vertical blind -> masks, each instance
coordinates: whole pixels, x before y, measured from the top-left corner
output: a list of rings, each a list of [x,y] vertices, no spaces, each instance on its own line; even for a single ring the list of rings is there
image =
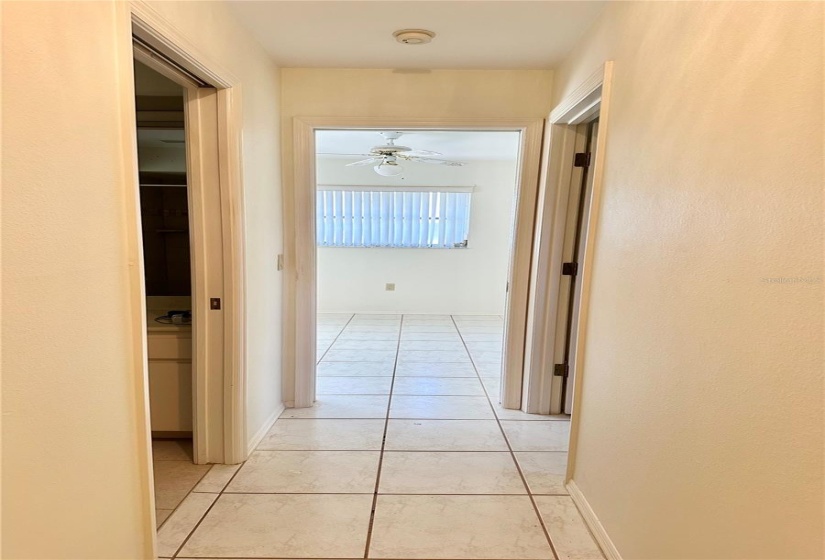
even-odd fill
[[[394,247],[417,248],[459,248],[467,246],[472,187],[439,187],[427,188],[405,187],[326,187],[318,186],[316,202],[317,245],[328,247]]]

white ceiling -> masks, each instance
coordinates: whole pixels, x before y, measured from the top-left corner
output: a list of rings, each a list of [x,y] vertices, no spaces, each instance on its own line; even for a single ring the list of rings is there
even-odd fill
[[[483,131],[411,131],[406,133],[394,143],[418,150],[428,150],[443,153],[443,159],[462,161],[481,160],[512,160],[517,158],[519,149],[519,132]],[[375,131],[353,130],[333,130],[316,132],[316,154],[367,154],[372,147],[385,144],[385,140]]]
[[[348,1],[255,1],[229,2],[242,21],[282,67],[395,68],[506,68],[537,69],[550,68],[560,62],[599,15],[606,2],[601,1],[424,1],[420,0]],[[391,33],[401,28],[422,28],[434,31],[437,35],[431,44],[424,45],[406,45],[396,42]]]

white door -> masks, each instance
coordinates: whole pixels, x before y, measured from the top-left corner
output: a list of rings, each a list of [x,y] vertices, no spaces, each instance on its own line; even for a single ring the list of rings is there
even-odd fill
[[[558,322],[560,336],[557,340],[557,355],[564,357],[555,364],[554,375],[561,378],[561,413],[570,414],[572,410],[574,380],[576,375],[577,337],[581,295],[581,282],[584,259],[584,235],[588,227],[592,194],[593,173],[590,172],[590,167],[595,158],[595,141],[598,130],[598,120],[580,125],[582,144],[581,151],[576,154],[575,166],[581,172],[572,176],[575,183],[571,185],[564,245],[564,254],[565,262],[563,266]]]

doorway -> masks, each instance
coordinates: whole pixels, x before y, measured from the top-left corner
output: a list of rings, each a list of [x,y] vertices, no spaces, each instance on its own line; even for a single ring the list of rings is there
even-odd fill
[[[317,130],[316,135],[316,199],[318,325],[317,346],[317,393],[321,401],[352,401],[347,395],[371,395],[376,402],[389,392],[394,373],[404,397],[424,392],[436,401],[483,396],[485,388],[495,403],[500,402],[508,271],[511,259],[519,160],[520,133],[516,131],[418,130]]]
[[[391,121],[365,118],[361,119],[295,119],[296,145],[295,180],[289,203],[293,204],[295,224],[293,249],[285,253],[286,268],[296,273],[288,276],[293,283],[287,285],[286,318],[287,350],[285,354],[285,399],[288,406],[297,408],[313,406],[316,390],[315,366],[317,361],[316,330],[317,294],[316,290],[317,254],[316,242],[318,237],[316,174],[316,132],[321,131],[367,131],[376,136],[378,132],[402,132],[417,133],[443,131],[494,131],[518,133],[518,165],[514,215],[516,224],[511,242],[511,255],[505,283],[506,302],[503,323],[504,342],[502,355],[501,406],[508,409],[519,409],[522,405],[522,380],[529,277],[542,125],[542,121],[503,122],[499,121],[473,122],[446,119],[439,121]],[[396,282],[382,282],[383,291],[388,291],[385,286]]]

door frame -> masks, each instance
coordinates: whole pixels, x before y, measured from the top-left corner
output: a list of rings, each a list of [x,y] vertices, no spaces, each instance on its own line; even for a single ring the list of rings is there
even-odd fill
[[[505,320],[505,339],[501,404],[507,409],[521,409],[524,372],[524,348],[528,343],[527,319],[530,287],[530,275],[543,128],[543,119],[438,118],[422,119],[370,117],[295,117],[293,122],[294,158],[294,181],[285,186],[285,207],[293,211],[293,228],[287,230],[284,262],[286,270],[284,328],[285,337],[283,394],[286,407],[311,407],[315,403],[316,353],[317,270],[315,216],[315,133],[319,130],[439,130],[516,131],[521,133],[514,233],[508,274],[507,313]]]
[[[195,343],[193,347],[193,386],[196,463],[238,463],[246,459],[245,386],[244,229],[243,197],[241,167],[241,117],[239,80],[196,49],[161,17],[147,1],[134,1],[117,6],[123,28],[128,30],[128,47],[123,44],[121,80],[124,85],[124,106],[131,108],[124,117],[124,142],[128,145],[135,163],[129,182],[133,192],[127,200],[126,212],[129,231],[129,250],[133,264],[130,277],[133,316],[142,318],[142,332],[137,333],[139,354],[135,359],[142,371],[138,393],[142,398],[137,407],[141,424],[145,425],[146,456],[151,458],[151,440],[149,416],[145,297],[136,152],[132,36],[136,37],[187,72],[215,87],[210,93],[184,86],[187,92],[186,109],[187,126],[209,135],[208,142],[216,144],[218,159],[219,206],[213,202],[208,210],[211,215],[219,214],[222,219],[210,237],[220,236],[220,248],[213,242],[206,246],[207,226],[200,232],[194,229],[194,245],[200,247],[200,263],[194,265],[197,270],[217,269],[218,287],[213,281],[208,293],[201,293],[208,284],[193,276],[193,298],[194,332],[204,332],[211,324],[214,331],[222,331],[222,357],[210,356],[208,345]],[[196,191],[204,187],[196,169],[189,169],[193,161],[198,167],[198,160],[187,154],[190,187]],[[208,297],[222,297],[221,316],[209,315]],[[147,467],[151,483],[151,460]]]
[[[573,408],[571,420],[570,465],[568,472],[572,471],[582,375],[593,257],[604,170],[605,144],[613,70],[613,61],[607,61],[553,109],[549,115],[542,162],[539,217],[536,226],[536,257],[533,262],[532,279],[535,287],[528,322],[533,344],[526,352],[524,395],[525,409],[527,413],[554,414],[560,412],[560,382],[553,377],[554,364],[558,361],[557,340],[564,240],[571,182],[575,180],[577,171],[573,164],[577,143],[582,141],[576,127],[598,115],[600,122],[589,171],[593,177],[590,204],[586,212],[590,216],[582,238],[583,258],[581,265],[581,295],[577,312],[575,360],[576,372],[571,372],[573,397]]]

